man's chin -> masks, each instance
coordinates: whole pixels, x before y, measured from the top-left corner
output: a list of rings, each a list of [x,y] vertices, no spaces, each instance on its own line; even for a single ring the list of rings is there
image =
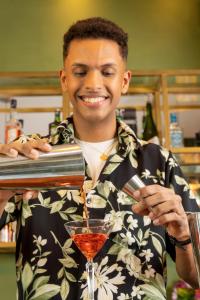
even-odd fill
[[[95,125],[100,124],[105,122],[105,118],[97,117],[91,117],[93,118],[89,118],[85,120],[88,124],[90,124],[94,126]]]
[[[74,111],[74,115],[79,124],[84,124],[88,126],[90,125],[92,130],[92,126],[104,125],[108,123],[113,122],[113,117],[115,120],[115,114],[111,115],[105,115],[104,113],[100,114],[95,114],[89,113],[76,114]]]

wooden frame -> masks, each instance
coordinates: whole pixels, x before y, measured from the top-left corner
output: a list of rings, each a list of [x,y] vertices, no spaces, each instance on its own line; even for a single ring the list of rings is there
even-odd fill
[[[182,111],[200,109],[200,105],[190,106],[186,105],[176,106],[169,104],[169,94],[185,93],[186,94],[191,93],[200,94],[200,86],[191,85],[189,86],[168,86],[168,78],[171,76],[200,76],[200,69],[189,70],[156,70],[150,71],[140,70],[142,71],[132,70],[133,85],[131,84],[127,94],[153,94],[154,98],[154,111],[153,111],[159,134],[160,141],[164,138],[165,142],[164,146],[169,149],[172,149],[170,144],[169,121],[169,116],[171,111]],[[63,95],[62,107],[60,107],[63,114],[63,118],[65,118],[70,114],[71,110],[67,94],[62,94],[60,86],[59,73],[52,71],[45,72],[0,72],[0,83],[3,79],[6,85],[0,84],[0,97],[8,99],[13,96],[47,95]],[[54,112],[57,107],[40,107],[18,108],[16,112],[23,112],[27,113],[34,112]],[[134,84],[134,78],[141,79],[146,77],[149,78],[158,78],[153,85],[138,84]],[[165,131],[163,136],[162,130],[161,117],[161,110],[164,114]],[[135,110],[145,110],[145,105],[134,105]],[[192,152],[200,151],[200,147],[195,147],[195,149],[191,148],[186,150]],[[0,108],[0,113],[8,113],[10,109]],[[175,149],[176,153],[185,151],[183,147],[179,149]],[[119,108],[129,108],[132,106],[119,105]],[[163,104],[161,104],[161,95],[163,100]],[[53,85],[51,80],[55,80]]]
[[[17,96],[35,96],[62,95],[62,93],[59,80],[59,76],[58,72],[0,72],[0,82],[3,80],[7,83],[4,87],[1,83],[0,86],[0,97],[4,98],[9,100],[10,97]],[[27,112],[25,113],[34,112],[53,112],[59,107],[49,107],[33,108],[29,108],[17,109],[17,112]],[[66,118],[70,111],[69,106],[69,102],[66,95],[63,95],[62,107],[60,107],[63,114],[63,118]],[[9,109],[0,109],[0,113],[4,113],[9,112]],[[51,82],[47,82],[54,79],[56,83],[52,84]],[[22,82],[25,81],[24,84],[18,84],[21,79]],[[12,83],[9,86],[9,81]],[[36,78],[38,81],[35,83]]]
[[[0,242],[0,253],[14,253],[15,251],[16,243],[14,242]]]

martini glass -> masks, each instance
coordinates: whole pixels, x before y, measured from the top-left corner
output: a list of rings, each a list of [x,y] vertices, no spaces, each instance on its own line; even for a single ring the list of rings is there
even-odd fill
[[[109,221],[106,221],[102,219],[89,219],[81,221],[72,221],[65,223],[65,227],[72,239],[84,256],[86,257],[87,261],[86,268],[87,274],[88,294],[89,300],[94,300],[94,268],[93,259],[103,246],[106,241],[107,240],[112,227]]]

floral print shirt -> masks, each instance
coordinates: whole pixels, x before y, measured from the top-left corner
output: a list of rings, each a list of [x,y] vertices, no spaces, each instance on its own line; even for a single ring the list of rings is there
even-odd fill
[[[116,153],[109,157],[95,185],[91,185],[92,181],[86,163],[86,168],[84,188],[87,195],[87,202],[90,218],[103,218],[110,219],[113,224],[112,232],[101,250],[94,259],[95,271],[95,299],[100,300],[155,299],[166,299],[166,251],[175,259],[175,250],[169,239],[163,226],[154,226],[148,216],[142,217],[134,213],[131,208],[134,199],[122,192],[122,187],[133,175],[138,174],[147,185],[156,183],[174,189],[181,197],[186,211],[199,210],[196,201],[192,195],[177,163],[172,154],[159,146],[139,140],[134,133],[125,123],[118,121],[117,135],[118,139],[118,148]],[[0,227],[11,221],[17,220],[16,270],[17,278],[18,299],[35,300],[51,299],[56,300],[88,300],[85,265],[87,261],[72,241],[65,229],[64,223],[70,220],[81,220],[83,216],[83,199],[79,190],[47,190],[39,193],[38,198],[28,201],[22,201],[21,196],[17,195],[9,201],[0,220]],[[69,143],[74,143],[73,117],[71,117],[61,123],[55,136],[50,140],[52,144]],[[34,138],[38,138],[37,134]]]

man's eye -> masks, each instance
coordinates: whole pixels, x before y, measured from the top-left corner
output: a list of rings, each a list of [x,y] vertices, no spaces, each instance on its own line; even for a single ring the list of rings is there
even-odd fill
[[[74,75],[78,77],[81,77],[86,75],[86,72],[84,71],[78,71],[74,72]]]
[[[112,71],[103,71],[102,74],[107,77],[113,76],[114,74],[114,72]]]

